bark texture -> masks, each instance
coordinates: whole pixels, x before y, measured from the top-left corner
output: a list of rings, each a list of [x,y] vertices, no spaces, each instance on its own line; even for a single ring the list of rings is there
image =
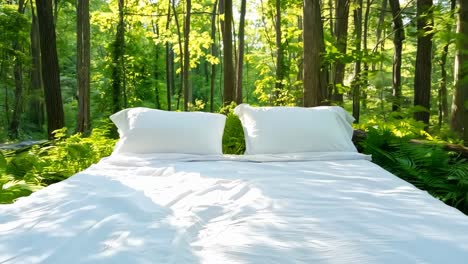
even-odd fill
[[[90,107],[90,27],[89,4],[89,0],[78,0],[77,11],[77,64],[78,98],[78,109],[77,128],[77,132],[87,133],[91,130]]]
[[[433,24],[432,15],[432,0],[417,0],[417,27],[418,31],[417,48],[415,71],[414,88],[414,106],[424,109],[420,111],[415,111],[414,116],[415,120],[421,121],[428,125],[430,116],[430,101],[431,87],[432,57],[432,36],[431,32]]]
[[[48,132],[49,138],[53,138],[53,131],[64,127],[64,117],[63,104],[61,94],[59,68],[56,44],[56,37],[53,14],[52,11],[52,0],[37,0],[36,3],[38,20],[40,35],[41,59],[43,68],[42,69],[42,74],[44,86],[44,90],[46,109],[47,114]]]
[[[304,73],[303,77],[304,79],[303,83],[304,87],[304,97],[303,102],[305,107],[310,107],[320,105],[327,98],[323,96],[323,89],[326,85],[321,66],[322,64],[321,54],[324,50],[323,30],[320,5],[319,1],[303,0],[303,28],[304,50]]]

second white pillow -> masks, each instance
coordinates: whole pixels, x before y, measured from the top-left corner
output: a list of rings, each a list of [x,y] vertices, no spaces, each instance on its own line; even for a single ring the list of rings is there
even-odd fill
[[[291,107],[252,107],[246,104],[241,104],[235,108],[234,112],[239,116],[244,130],[246,146],[246,150],[245,154],[270,154],[289,153],[312,152],[355,152],[357,151],[352,141],[353,128],[349,122],[352,120],[344,109],[340,109],[336,107],[319,107],[313,108]]]

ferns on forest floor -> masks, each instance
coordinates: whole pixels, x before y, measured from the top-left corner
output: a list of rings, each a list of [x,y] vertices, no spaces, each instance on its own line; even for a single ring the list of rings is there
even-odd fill
[[[388,129],[380,129],[370,128],[368,132],[368,137],[363,143],[364,152],[372,155],[374,162],[399,177],[411,183],[420,189],[428,191],[431,195],[460,210],[468,215],[468,162],[464,159],[459,158],[456,153],[447,152],[438,145],[423,145],[411,143],[408,137],[401,138],[396,136]]]
[[[82,137],[79,133],[66,138],[66,129],[59,130],[55,132],[56,139],[51,145],[42,147],[34,146],[28,151],[17,154],[13,153],[0,154],[0,203],[10,203],[19,197],[28,195],[32,192],[53,183],[61,181],[99,161],[103,157],[110,155],[116,140],[107,137],[108,130],[95,128],[89,137]]]

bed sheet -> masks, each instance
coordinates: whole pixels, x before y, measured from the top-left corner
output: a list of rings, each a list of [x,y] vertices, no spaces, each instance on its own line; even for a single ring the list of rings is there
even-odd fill
[[[50,186],[12,204],[0,206],[0,263],[235,263],[439,263],[468,264],[468,217],[370,162],[368,156],[356,153],[298,153],[285,155],[207,156],[168,154],[164,155],[112,156],[62,182]]]

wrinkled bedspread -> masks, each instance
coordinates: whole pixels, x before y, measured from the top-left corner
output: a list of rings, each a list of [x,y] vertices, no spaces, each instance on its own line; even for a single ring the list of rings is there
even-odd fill
[[[300,153],[292,155],[217,156],[168,155],[112,156],[62,182],[50,186],[12,204],[0,206],[0,263],[186,263],[250,263],[380,263],[431,263],[468,264],[468,217],[370,162],[368,157],[355,153]]]

